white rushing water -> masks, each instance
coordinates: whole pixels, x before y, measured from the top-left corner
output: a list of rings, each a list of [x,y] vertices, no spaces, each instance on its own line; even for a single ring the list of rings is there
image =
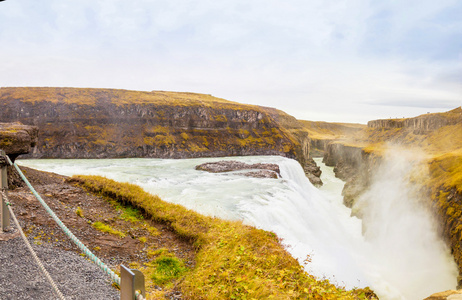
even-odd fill
[[[401,184],[405,175],[401,170],[391,170],[386,184],[373,184],[370,192],[361,201],[368,204],[368,212],[377,222],[369,223],[372,229],[366,232],[367,240],[362,234],[362,221],[350,215],[350,210],[343,205],[341,193],[344,183],[335,177],[331,169],[322,165],[324,186],[318,190],[311,184],[296,161],[278,156],[258,156],[251,157],[206,158],[181,160],[159,159],[48,160],[20,160],[18,164],[65,175],[83,174],[100,175],[119,181],[134,183],[167,201],[180,204],[204,214],[229,219],[238,219],[260,228],[275,232],[283,241],[292,255],[302,261],[310,254],[311,262],[306,266],[309,272],[321,278],[327,278],[338,285],[349,288],[370,286],[383,299],[422,299],[435,292],[456,288],[457,269],[448,251],[436,235],[429,216],[422,210],[416,209],[411,203],[403,205],[407,200]],[[261,179],[246,177],[238,172],[216,174],[195,170],[196,165],[221,160],[238,160],[249,163],[265,162],[279,164],[281,171],[281,179]]]

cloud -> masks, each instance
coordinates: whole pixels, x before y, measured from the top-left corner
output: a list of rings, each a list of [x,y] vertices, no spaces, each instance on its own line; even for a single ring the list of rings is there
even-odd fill
[[[392,101],[374,102],[369,104],[374,105],[389,106],[396,107],[408,107],[427,108],[450,109],[456,108],[453,101],[442,101],[438,98],[432,99],[423,99],[420,98],[412,100],[407,99],[400,101],[398,100]]]
[[[392,2],[356,0],[328,2],[319,0],[310,1],[292,0],[283,3],[269,0],[243,1],[144,0],[130,1],[113,0],[66,2],[55,0],[33,1],[5,1],[0,8],[0,81],[5,86],[44,86],[106,87],[145,90],[168,90],[201,92],[236,101],[280,108],[300,118],[366,122],[368,118],[389,117],[393,108],[401,113],[404,102],[409,109],[421,105],[432,107],[432,101],[439,101],[438,106],[459,106],[462,93],[460,76],[462,72],[461,35],[462,27],[458,12],[462,9],[462,4],[453,0]],[[410,110],[409,114],[418,114],[420,110]]]
[[[412,59],[429,59],[452,60],[460,58],[461,51],[462,23],[459,16],[462,12],[462,4],[455,0],[429,1],[412,1],[398,2],[374,1],[372,7],[372,13],[367,22],[368,28],[362,47],[366,52],[374,54],[399,56]]]

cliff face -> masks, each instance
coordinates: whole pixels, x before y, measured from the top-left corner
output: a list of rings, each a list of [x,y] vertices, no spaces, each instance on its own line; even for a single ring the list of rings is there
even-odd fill
[[[358,146],[347,145],[339,141],[328,143],[324,154],[323,161],[327,166],[333,166],[336,176],[346,182],[342,192],[344,204],[349,208],[353,208],[355,202],[369,186],[370,182],[371,174],[373,167],[377,162],[375,157],[365,151],[362,147]],[[361,211],[353,210],[352,215],[361,216]]]
[[[422,185],[421,192],[428,195],[429,205],[438,218],[442,237],[446,240],[462,275],[462,109],[458,108],[445,113],[429,114],[410,119],[394,120],[382,120],[370,121],[367,128],[361,133],[344,140],[339,140],[327,145],[324,157],[325,162],[335,167],[336,175],[346,181],[343,192],[344,202],[347,206],[354,207],[355,202],[368,187],[370,183],[369,179],[381,163],[382,152],[385,146],[390,143],[411,149],[415,149],[424,154],[425,159],[423,163],[429,171],[429,177],[417,181]],[[354,209],[353,213],[360,216],[360,211]],[[461,282],[458,287],[462,287]]]
[[[251,155],[281,155],[294,158],[299,145],[295,139],[281,129],[265,109],[254,106],[245,106],[220,99],[215,100],[205,94],[201,104],[200,95],[192,94],[193,101],[189,103],[181,98],[173,98],[169,104],[168,93],[159,92],[157,101],[142,98],[135,101],[128,101],[134,96],[119,90],[116,96],[112,90],[104,90],[37,88],[21,89],[19,94],[14,88],[2,88],[0,95],[1,102],[0,120],[11,122],[18,121],[39,127],[40,134],[37,145],[30,157],[39,158],[79,158],[144,157],[179,158],[208,156]],[[177,93],[182,97],[187,98],[187,94]],[[33,98],[40,93],[43,98]],[[29,97],[23,93],[34,95]]]
[[[405,128],[417,131],[418,132],[424,132],[438,129],[445,126],[457,124],[462,122],[462,108],[460,107],[445,113],[438,113],[423,115],[414,118],[398,119],[385,119],[369,121],[367,125],[371,128],[385,129],[400,128]]]
[[[300,121],[304,129],[310,137],[310,156],[315,157],[322,157],[327,149],[327,147],[330,143],[343,138],[354,135],[364,129],[367,126],[360,124],[334,123],[315,121]]]

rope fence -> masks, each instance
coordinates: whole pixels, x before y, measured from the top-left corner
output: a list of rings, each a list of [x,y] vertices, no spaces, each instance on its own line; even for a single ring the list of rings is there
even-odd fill
[[[52,218],[63,231],[77,246],[90,260],[100,267],[100,269],[108,275],[114,283],[116,283],[120,288],[121,284],[121,278],[115,273],[103,262],[86,247],[66,226],[46,203],[30,183],[15,162],[14,164],[6,154],[5,156],[8,164],[14,167],[22,179],[35,197],[45,209]],[[6,198],[6,194],[2,188],[1,194],[2,200],[5,196],[5,200],[8,204],[8,208],[14,221],[27,245],[37,263],[40,267],[52,285],[54,289],[60,298],[61,299],[65,299],[64,297],[54,283],[51,277],[41,263],[30,245],[21,228]],[[141,294],[137,289],[135,292],[135,298],[138,300],[144,300],[143,294],[144,292],[144,277],[143,280],[143,288]]]
[[[1,191],[2,197],[7,203],[8,208],[11,216],[18,229],[21,236],[29,251],[42,272],[51,285],[54,291],[57,295],[59,299],[64,300],[65,300],[65,298],[42,263],[38,257],[36,253],[29,242],[22,229],[12,209],[10,204],[7,201],[7,199],[6,194],[4,190]]]

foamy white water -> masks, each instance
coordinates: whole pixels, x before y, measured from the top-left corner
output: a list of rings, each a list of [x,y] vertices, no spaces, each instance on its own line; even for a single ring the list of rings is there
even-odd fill
[[[362,234],[362,221],[350,216],[350,210],[342,204],[341,190],[344,184],[335,177],[331,169],[322,165],[324,186],[319,190],[311,184],[296,161],[278,156],[251,157],[206,158],[181,160],[157,159],[54,160],[18,160],[18,164],[64,175],[84,174],[101,175],[118,181],[136,183],[149,192],[160,196],[167,201],[180,204],[204,214],[229,219],[238,219],[260,228],[274,232],[283,239],[292,255],[302,261],[310,254],[312,262],[306,266],[311,273],[321,278],[328,278],[333,282],[348,288],[370,286],[383,299],[422,299],[435,292],[455,288],[457,269],[448,251],[434,233],[413,232],[407,237],[406,231],[390,236],[383,232],[366,240]],[[216,174],[195,170],[195,165],[220,160],[238,160],[250,163],[262,162],[275,163],[280,166],[282,179],[261,179],[245,177],[238,172]],[[373,225],[382,228],[392,228],[398,220],[392,215],[405,215],[426,230],[433,231],[431,223],[426,222],[424,213],[415,209],[410,205],[405,207],[397,206],[395,212],[392,204],[387,211],[378,205],[371,213],[382,221]],[[373,201],[375,193],[381,193],[379,184],[377,190],[369,195],[371,199],[362,201]],[[387,190],[393,189],[393,181],[386,185]],[[393,245],[401,252],[391,251]],[[388,203],[386,199],[376,197],[382,202]],[[406,201],[399,194],[399,201]],[[432,245],[432,247],[420,247],[423,245]]]

